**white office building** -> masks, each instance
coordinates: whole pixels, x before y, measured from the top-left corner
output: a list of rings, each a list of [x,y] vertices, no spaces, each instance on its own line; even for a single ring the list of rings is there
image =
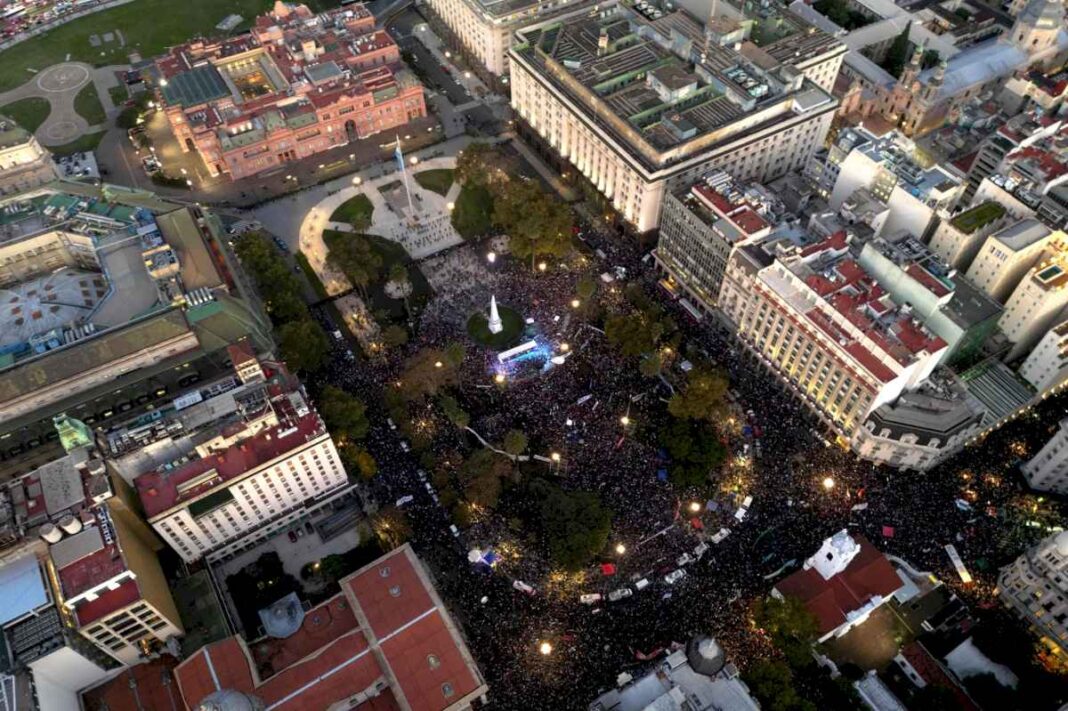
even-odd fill
[[[1068,574],[1068,532],[1059,532],[1049,536],[1020,556],[1011,564],[1002,569],[997,583],[1002,601],[1033,628],[1036,633],[1046,642],[1068,651]]]

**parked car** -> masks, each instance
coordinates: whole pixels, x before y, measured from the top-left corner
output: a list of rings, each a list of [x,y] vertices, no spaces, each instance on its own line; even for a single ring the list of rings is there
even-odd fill
[[[391,418],[387,418],[387,423],[390,430],[396,430],[396,426],[394,422]]]
[[[633,591],[629,587],[625,587],[613,591],[608,594],[608,600],[611,602],[616,602],[628,598],[633,595]]]
[[[718,544],[724,540],[730,533],[729,529],[725,528],[721,528],[718,532],[711,537],[711,539],[714,544]]]
[[[409,444],[406,440],[402,439],[400,441],[400,448],[405,452],[410,452],[410,446]]]
[[[651,582],[647,578],[643,578],[635,582],[634,586],[636,590],[640,591],[649,586]]]
[[[600,594],[592,593],[594,594],[584,594],[580,596],[579,601],[583,604],[591,605],[601,601],[604,597]]]
[[[686,571],[682,569],[678,569],[674,571],[665,575],[664,580],[667,584],[674,584],[678,582],[683,579],[686,575]]]
[[[696,546],[693,552],[694,556],[699,561],[703,556],[710,548],[707,543],[703,542]]]
[[[676,563],[680,568],[684,566],[688,565],[694,562],[696,560],[688,553],[684,553],[677,558]]]
[[[516,590],[524,593],[530,595],[536,595],[536,590],[532,587],[520,580],[516,580],[512,582],[512,587]]]
[[[460,533],[459,530],[456,525],[452,524],[454,525],[450,525],[449,529],[453,536],[457,538],[459,538]]]
[[[396,507],[401,507],[413,501],[414,498],[411,494],[400,497],[395,503]]]

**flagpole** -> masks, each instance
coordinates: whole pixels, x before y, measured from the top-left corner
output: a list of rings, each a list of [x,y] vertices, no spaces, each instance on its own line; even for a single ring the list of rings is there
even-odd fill
[[[402,178],[408,200],[411,217],[415,219],[415,212],[409,186],[406,165],[401,147],[401,143],[398,135],[396,135],[397,146],[396,151],[396,156],[399,163],[402,174]]]

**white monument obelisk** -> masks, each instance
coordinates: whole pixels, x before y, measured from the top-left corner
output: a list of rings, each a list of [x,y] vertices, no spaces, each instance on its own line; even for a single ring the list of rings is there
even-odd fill
[[[493,334],[499,334],[503,329],[503,325],[498,310],[494,295],[491,295],[491,299],[488,323],[488,330]]]

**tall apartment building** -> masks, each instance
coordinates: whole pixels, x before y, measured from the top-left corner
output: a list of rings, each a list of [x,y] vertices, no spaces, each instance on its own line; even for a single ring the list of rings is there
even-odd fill
[[[700,182],[681,191],[668,194],[665,199],[657,248],[653,253],[657,266],[668,274],[667,288],[681,287],[702,311],[709,312],[716,304],[731,250],[740,243],[763,238],[771,232],[771,227],[785,211],[785,206],[763,187],[738,184],[726,173],[720,171],[709,174]]]
[[[710,170],[722,168],[738,179],[765,182],[805,166],[826,135],[838,104],[830,93],[846,47],[786,11],[759,22],[768,30],[752,34],[738,52],[733,47],[735,29],[724,35],[716,25],[708,29],[683,10],[653,3],[606,2],[589,11],[581,10],[520,29],[510,53],[512,100],[522,134],[539,144],[564,173],[574,169],[592,185],[632,229],[642,234],[657,228],[666,194],[690,185]]]
[[[1055,433],[1036,455],[1021,466],[1021,471],[1030,488],[1039,491],[1060,494],[1068,493],[1068,421],[1062,418]]]
[[[916,238],[908,237],[893,242],[877,237],[862,244],[856,260],[889,294],[896,304],[904,305],[936,335],[946,342],[947,348],[943,356],[944,361],[970,360],[979,352],[996,329],[1002,309],[998,303],[983,293],[965,277],[953,271]]]
[[[49,151],[41,146],[33,135],[8,119],[0,117],[0,195],[7,195],[32,189],[60,178]]]
[[[54,425],[66,454],[6,484],[0,491],[0,529],[4,533],[0,579],[0,591],[7,670],[18,678],[27,674],[33,678],[36,707],[44,709],[77,708],[77,691],[106,677],[109,671],[121,665],[132,665],[148,659],[184,632],[156,555],[163,546],[134,511],[121,489],[114,489],[87,425],[61,416]]]
[[[1068,320],[1063,320],[1048,330],[1021,365],[1018,372],[1026,380],[1039,392],[1045,392],[1062,384],[1068,376]]]
[[[737,248],[730,259],[718,306],[735,326],[738,337],[772,369],[785,379],[827,424],[848,436],[872,411],[925,381],[943,356],[948,344],[914,319],[910,310],[894,303],[886,289],[869,274],[850,253],[850,237],[843,231],[819,240],[793,235]]]
[[[1068,651],[1068,531],[1051,534],[1001,570],[998,580],[998,587],[1002,602],[1026,622],[1047,643],[1055,646],[1062,651]]]
[[[991,200],[979,203],[953,217],[941,219],[932,234],[928,243],[931,250],[941,259],[954,269],[967,270],[989,236],[1014,220],[1002,203]]]
[[[885,216],[875,228],[875,234],[890,236],[902,231],[914,237],[924,237],[939,210],[946,209],[956,202],[960,189],[960,182],[943,168],[936,166],[924,169],[910,157],[913,148],[911,142],[901,134],[894,133],[858,144],[842,159],[828,202],[831,209],[838,210],[859,192],[867,193],[878,203],[886,207]]]
[[[1005,359],[1010,362],[1029,353],[1054,324],[1061,320],[1068,305],[1068,257],[1061,247],[1054,247],[1023,278],[1006,303],[1004,312],[999,322],[1000,327],[1012,346]]]
[[[1060,237],[1038,221],[1031,219],[1021,221],[1000,230],[986,239],[967,271],[966,276],[989,296],[1004,303],[1029,270],[1037,263],[1053,240]]]
[[[155,62],[160,78],[160,97],[171,128],[183,152],[197,151],[211,176],[239,179],[364,138],[395,129],[427,114],[421,83],[400,61],[400,51],[387,32],[375,29],[374,17],[361,3],[317,15],[304,6],[278,2],[269,13],[258,17],[249,33],[216,41],[197,39],[172,48]]]
[[[227,558],[275,534],[352,491],[332,438],[297,382],[277,364],[264,363],[264,378],[224,378],[182,395],[160,408],[152,418],[139,417],[107,432],[108,447],[117,457],[113,464],[118,474],[133,484],[150,525],[186,562],[206,557],[210,562]]]

